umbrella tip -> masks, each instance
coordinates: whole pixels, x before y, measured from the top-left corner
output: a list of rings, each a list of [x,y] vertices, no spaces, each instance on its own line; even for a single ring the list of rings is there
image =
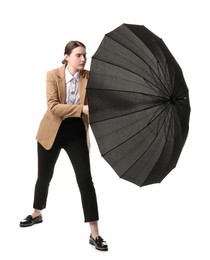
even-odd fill
[[[176,99],[172,94],[169,99],[171,104],[175,104],[176,100]]]
[[[177,96],[177,98],[172,95],[169,97],[169,102],[173,105],[178,101],[183,100],[187,101],[188,99],[186,96],[178,98]]]

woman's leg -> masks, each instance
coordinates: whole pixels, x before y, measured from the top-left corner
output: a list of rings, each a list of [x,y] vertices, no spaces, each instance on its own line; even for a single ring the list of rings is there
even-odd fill
[[[49,150],[44,149],[38,142],[38,176],[35,187],[34,197],[34,201],[33,205],[34,211],[32,214],[33,217],[35,217],[41,213],[41,210],[45,208],[47,199],[49,186],[51,179],[52,179],[55,165],[56,162],[60,152],[60,148],[55,146],[54,146]]]
[[[98,221],[91,221],[93,222],[89,222],[90,232],[92,236],[94,239],[99,236],[99,234]]]
[[[45,150],[38,142],[38,176],[35,187],[34,198],[34,205],[33,203],[34,210],[31,215],[29,215],[24,219],[20,222],[20,226],[23,227],[28,227],[38,223],[40,223],[44,220],[42,220],[41,210],[45,208],[47,199],[49,184],[52,178],[55,164],[57,160],[60,150],[58,147],[53,146],[53,148],[49,150]]]
[[[64,147],[72,163],[76,176],[76,178],[78,185],[80,191],[83,209],[85,222],[93,222],[98,220],[98,208],[96,195],[94,186],[91,175],[90,168],[89,154],[87,146],[86,139],[84,136],[75,137],[67,147]]]

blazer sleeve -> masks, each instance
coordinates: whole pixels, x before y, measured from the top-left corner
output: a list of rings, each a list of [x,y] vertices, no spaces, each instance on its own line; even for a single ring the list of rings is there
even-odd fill
[[[83,104],[75,105],[69,104],[65,104],[65,91],[66,91],[65,87],[65,83],[64,79],[59,78],[56,74],[55,71],[50,71],[47,73],[46,86],[46,92],[48,109],[50,110],[52,114],[58,117],[81,117],[82,113]]]

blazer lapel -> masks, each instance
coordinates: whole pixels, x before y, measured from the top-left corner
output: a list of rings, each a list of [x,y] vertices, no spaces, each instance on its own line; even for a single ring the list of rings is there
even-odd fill
[[[58,68],[57,73],[58,79],[58,83],[59,87],[58,91],[60,91],[60,102],[64,104],[66,103],[66,87],[65,72],[65,67],[67,66],[63,65],[62,67]]]
[[[80,76],[79,83],[79,88],[80,100],[80,104],[84,104],[85,100],[86,82],[87,82],[86,79]]]
[[[80,88],[79,86],[80,102],[80,104],[85,104],[86,102],[85,103],[86,92],[86,88],[88,77],[88,72],[85,70],[81,70],[80,73],[79,84]]]

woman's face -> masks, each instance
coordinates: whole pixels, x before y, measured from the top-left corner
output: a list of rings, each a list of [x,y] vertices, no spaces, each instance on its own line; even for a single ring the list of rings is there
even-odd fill
[[[86,49],[84,47],[80,46],[73,49],[70,55],[66,55],[65,57],[68,63],[68,67],[70,71],[73,75],[79,70],[84,69],[86,62]]]

